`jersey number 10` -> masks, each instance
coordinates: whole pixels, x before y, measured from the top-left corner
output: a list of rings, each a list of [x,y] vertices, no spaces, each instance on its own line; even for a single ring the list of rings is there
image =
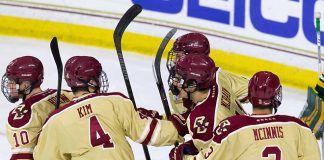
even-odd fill
[[[15,146],[15,147],[19,147],[21,143],[23,146],[24,145],[29,143],[29,140],[27,131],[21,131],[20,134],[20,136],[16,134],[18,133],[14,133],[13,136],[15,140],[16,145]],[[20,144],[19,141],[21,142]]]
[[[99,146],[99,145],[103,145],[103,148],[114,148],[114,144],[109,135],[108,132],[105,132],[99,122],[96,116],[92,116],[91,118],[90,116],[90,139],[92,147]]]

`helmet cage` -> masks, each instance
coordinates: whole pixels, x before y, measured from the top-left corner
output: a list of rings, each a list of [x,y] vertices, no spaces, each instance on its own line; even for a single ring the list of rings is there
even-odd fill
[[[184,77],[179,77],[173,76],[171,80],[171,76],[169,76],[169,83],[170,89],[173,94],[174,95],[178,95],[180,93],[180,89],[179,91],[178,87],[182,88],[185,92],[190,93],[196,92],[195,91],[200,89],[197,84],[196,80],[192,79],[185,80],[187,79]],[[178,85],[173,85],[176,84]]]
[[[276,91],[276,93],[274,97],[274,102],[273,103],[275,107],[276,108],[280,106],[282,99],[282,87],[280,84],[280,86]]]
[[[109,81],[107,76],[105,72],[103,71],[101,71],[100,76],[99,74],[98,78],[89,78],[91,79],[88,81],[83,80],[79,79],[78,78],[78,82],[82,84],[82,86],[78,87],[72,87],[71,86],[72,90],[76,90],[81,89],[88,90],[89,85],[90,86],[93,87],[100,93],[107,93],[109,88]],[[97,83],[96,84],[90,83],[90,80],[93,80]]]
[[[171,69],[174,68],[175,64],[174,61],[176,54],[173,50],[172,48],[168,53],[166,66],[169,72],[171,72]]]
[[[184,84],[184,80],[182,78],[178,78],[175,76],[175,72],[174,74],[170,74],[169,77],[168,82],[170,91],[171,91],[173,95],[179,95],[180,91],[181,90],[179,90],[177,85],[173,85],[176,83],[181,85],[181,89],[182,88]],[[174,67],[173,68],[174,70]]]
[[[169,71],[168,82],[169,87],[171,87],[173,84],[173,79],[174,81],[176,71],[175,70],[175,66],[171,67]]]
[[[175,50],[173,47],[168,53],[167,61],[166,65],[167,63],[167,68],[169,72],[170,72],[173,67],[175,67],[176,59],[178,60],[181,57],[188,54],[185,50]]]
[[[18,82],[13,81],[11,82],[15,82],[15,85],[9,85],[10,81],[5,73],[2,77],[1,84],[1,90],[3,94],[9,102],[14,103],[18,101],[19,99],[19,97],[12,97],[9,95],[13,92],[16,92],[18,96],[19,92],[19,84],[16,83]]]
[[[107,93],[109,88],[109,81],[107,76],[105,72],[103,71],[102,71],[99,77],[99,88],[100,86],[99,90],[100,88],[99,92],[102,93]]]

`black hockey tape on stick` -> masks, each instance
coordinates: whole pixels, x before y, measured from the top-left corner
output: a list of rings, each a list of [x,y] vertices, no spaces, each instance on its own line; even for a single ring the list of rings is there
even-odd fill
[[[58,75],[57,93],[56,98],[56,109],[58,109],[60,104],[61,87],[62,83],[62,78],[63,66],[58,46],[57,38],[55,37],[54,36],[50,43],[50,46],[53,57],[54,58],[57,69]]]

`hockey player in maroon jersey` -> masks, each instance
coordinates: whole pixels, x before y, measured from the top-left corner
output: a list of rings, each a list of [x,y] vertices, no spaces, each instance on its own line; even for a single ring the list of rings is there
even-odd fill
[[[177,91],[172,84],[172,80],[175,74],[175,65],[178,60],[181,57],[190,54],[200,54],[207,55],[207,57],[210,53],[210,47],[208,39],[203,34],[194,32],[190,32],[192,33],[185,34],[177,38],[173,44],[173,45],[172,49],[168,52],[167,63],[167,68],[169,72],[168,83],[170,88],[169,92],[169,96],[172,108],[175,113],[183,113],[185,112],[193,106],[192,102],[188,99],[184,98],[180,98]]]
[[[37,136],[48,115],[55,109],[56,99],[56,90],[50,89],[43,91],[40,87],[43,81],[43,66],[40,60],[31,56],[24,56],[15,59],[7,66],[6,71],[2,78],[1,87],[2,92],[9,102],[14,103],[21,99],[22,99],[22,103],[20,104],[9,113],[8,122],[6,126],[7,132],[6,131],[7,138],[11,146],[12,155],[10,160],[23,159],[33,159],[33,150],[36,143]],[[69,102],[73,94],[62,90],[61,99],[61,103]]]
[[[168,83],[168,84],[170,88],[168,95],[169,94],[170,103],[174,113],[184,113],[194,106],[190,99],[183,98],[178,97],[178,90],[176,90],[172,84],[172,79],[174,78],[175,72],[175,65],[177,61],[181,57],[191,54],[201,54],[206,55],[208,56],[210,52],[210,48],[208,39],[203,34],[194,32],[190,32],[192,33],[185,34],[177,38],[173,44],[173,45],[172,49],[168,52],[167,63],[167,68],[169,72]],[[160,115],[157,111],[151,110],[147,110],[143,108],[139,108],[139,111],[143,114],[153,117],[158,118],[166,118],[164,114],[164,116]],[[246,83],[247,85],[247,79],[246,81],[245,79]]]
[[[52,113],[43,127],[39,137],[37,146],[35,147],[34,156],[36,160],[53,159],[67,160],[67,159],[122,160],[129,160],[134,159],[132,150],[126,138],[126,136],[138,143],[157,146],[161,146],[172,145],[176,142],[184,140],[179,134],[176,126],[181,124],[182,120],[178,121],[181,116],[177,115],[172,115],[169,121],[156,119],[140,115],[134,108],[132,101],[122,94],[118,92],[110,93],[104,93],[98,88],[103,87],[107,88],[104,82],[107,82],[107,75],[103,74],[101,65],[95,58],[86,56],[76,56],[71,58],[65,63],[64,76],[67,83],[75,95],[75,99],[61,108]]]
[[[193,108],[191,109],[190,114],[186,121],[188,130],[192,137],[192,145],[199,150],[203,149],[211,142],[213,135],[213,131],[220,121],[235,114],[245,114],[245,111],[243,110],[237,97],[233,91],[234,89],[235,79],[221,72],[221,68],[215,66],[214,61],[208,56],[200,54],[192,54],[181,57],[177,62],[175,68],[175,76],[172,80],[172,84],[177,91],[180,98],[185,98],[191,100],[193,104]],[[240,85],[235,87],[241,87]]]
[[[214,131],[214,136],[213,140],[207,148],[201,151],[196,155],[185,155],[184,153],[191,149],[190,145],[182,144],[172,150],[169,155],[171,160],[185,160],[208,159],[212,160],[216,159],[225,160],[261,159],[286,160],[320,160],[320,152],[319,147],[314,135],[305,123],[295,117],[283,115],[273,115],[281,103],[282,97],[282,89],[279,78],[273,73],[265,71],[261,71],[256,73],[250,80],[248,89],[249,99],[253,106],[253,113],[251,116],[245,115],[238,115],[230,117],[224,120],[218,125]]]
[[[171,105],[173,112],[178,113],[184,113],[192,108],[193,108],[193,104],[190,99],[184,98],[179,97],[179,90],[172,85],[172,81],[175,75],[175,65],[178,60],[182,57],[187,55],[196,54],[204,55],[208,56],[210,53],[210,48],[209,41],[206,36],[200,33],[194,32],[190,32],[192,33],[185,34],[181,36],[176,39],[171,50],[169,51],[167,59],[167,68],[169,72],[168,83],[170,88],[169,93],[169,97]],[[231,90],[237,98],[241,103],[246,103],[247,97],[247,89],[248,79],[239,75],[229,72],[225,70],[221,70],[219,76],[227,78],[231,85]],[[159,116],[156,111],[148,110],[143,109],[139,108],[143,113],[148,115],[153,113],[156,117],[160,117]]]
[[[220,67],[216,67],[213,60],[208,57],[210,51],[208,39],[203,35],[199,33],[189,33],[178,38],[173,45],[173,49],[169,53],[167,64],[170,72],[168,82],[169,82],[170,90],[169,94],[172,107],[174,112],[179,113],[190,114],[188,119],[184,120],[182,118],[182,130],[184,134],[186,132],[191,134],[192,140],[185,143],[190,145],[197,150],[201,150],[208,146],[212,139],[213,135],[213,130],[220,121],[230,116],[237,114],[245,114],[245,112],[242,108],[240,103],[246,101],[247,93],[248,79],[246,78],[221,69]],[[161,117],[156,111],[141,109],[139,110],[144,114],[149,116],[154,115],[154,117]],[[187,127],[187,131],[184,127]]]
[[[172,49],[169,51],[167,59],[167,66],[169,73],[168,83],[170,88],[169,95],[172,108],[175,113],[185,113],[188,109],[193,107],[193,103],[189,100],[185,98],[180,98],[178,95],[179,91],[172,85],[172,80],[175,75],[175,65],[178,60],[179,59],[184,56],[192,54],[199,54],[208,56],[210,53],[210,48],[209,41],[206,36],[200,33],[193,32],[185,34],[177,38],[173,45]],[[225,70],[221,70],[220,76],[226,77],[231,81],[232,87],[231,89],[236,96],[240,102],[246,103],[247,97],[247,89],[248,79],[245,78],[239,75],[234,74]]]

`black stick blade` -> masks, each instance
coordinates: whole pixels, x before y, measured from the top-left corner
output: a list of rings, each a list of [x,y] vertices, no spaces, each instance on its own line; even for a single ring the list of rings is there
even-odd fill
[[[56,98],[56,109],[60,108],[59,107],[60,101],[61,90],[62,78],[63,66],[58,46],[57,38],[55,37],[51,40],[50,45],[50,46],[52,53],[54,59],[56,64],[58,75],[57,93]]]
[[[140,5],[136,4],[135,4],[127,10],[118,23],[114,31],[113,37],[115,46],[117,53],[122,72],[126,86],[129,96],[129,97],[132,101],[134,105],[135,109],[137,108],[131,87],[127,71],[123,56],[121,45],[121,40],[124,32],[127,27],[138,14],[142,11],[142,7]]]
[[[122,17],[116,27],[114,31],[114,36],[113,34],[115,44],[119,44],[121,43],[117,43],[121,41],[122,36],[124,32],[127,27],[140,12],[141,14],[142,8],[140,5],[136,4],[135,4],[126,11],[126,12]],[[121,46],[119,45],[118,47],[120,48]],[[122,50],[120,49],[119,49],[117,50]]]
[[[55,60],[56,66],[58,70],[58,71],[62,71],[63,67],[63,65],[61,59],[59,50],[58,45],[57,38],[55,37],[51,40],[50,45],[50,46],[54,60]]]

